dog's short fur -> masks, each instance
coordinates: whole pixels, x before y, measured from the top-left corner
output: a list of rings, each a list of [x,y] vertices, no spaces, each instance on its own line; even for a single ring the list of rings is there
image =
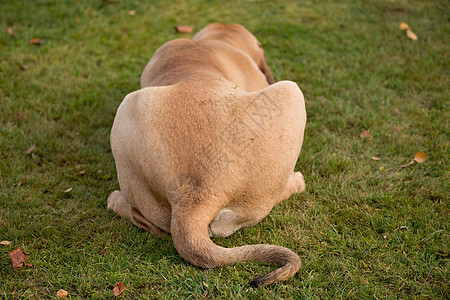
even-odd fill
[[[211,268],[242,261],[255,260],[276,264],[280,268],[253,281],[251,285],[266,285],[289,278],[297,272],[301,264],[297,254],[283,247],[263,244],[228,248],[219,247],[211,241],[210,236],[226,237],[242,227],[252,225],[262,220],[276,204],[305,189],[302,173],[293,171],[302,145],[306,114],[302,92],[294,82],[284,81],[276,83],[266,63],[262,47],[255,37],[240,24],[225,25],[214,23],[197,33],[193,39],[176,39],[165,44],[157,50],[143,72],[141,79],[141,89],[126,96],[118,109],[111,134],[111,145],[116,164],[121,191],[115,191],[108,197],[108,208],[158,236],[172,235],[175,247],[182,257],[196,266]]]

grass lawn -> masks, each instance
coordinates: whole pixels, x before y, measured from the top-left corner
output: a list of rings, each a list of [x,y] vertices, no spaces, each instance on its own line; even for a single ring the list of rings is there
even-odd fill
[[[12,241],[10,246],[0,246],[0,299],[29,299],[52,298],[60,288],[68,291],[70,299],[85,298],[112,299],[114,283],[123,282],[128,289],[118,298],[129,299],[223,299],[412,298],[450,298],[449,251],[449,86],[449,2],[424,0],[318,1],[173,1],[118,1],[109,4],[99,0],[83,1],[12,1],[0,0],[0,240]],[[106,209],[106,198],[118,185],[114,162],[110,149],[109,135],[116,110],[125,95],[139,88],[140,73],[156,49],[168,40],[192,35],[176,34],[173,26],[194,23],[196,31],[214,21],[242,24],[255,34],[264,46],[268,63],[277,80],[287,79],[297,82],[305,95],[308,118],[304,145],[296,169],[305,174],[307,190],[276,207],[260,224],[239,231],[227,239],[213,239],[219,245],[230,247],[247,244],[267,243],[285,246],[301,255],[303,266],[295,277],[266,288],[249,288],[247,282],[272,270],[273,266],[252,262],[206,270],[187,264],[177,253],[170,238],[155,238]],[[9,253],[18,247],[27,252],[32,267],[12,269]],[[398,28],[401,22],[407,22],[419,38],[413,42]],[[416,151],[428,154],[427,161],[399,168],[412,160]],[[369,129],[372,138],[361,138],[360,133]],[[42,39],[41,45],[28,43],[33,38]]]

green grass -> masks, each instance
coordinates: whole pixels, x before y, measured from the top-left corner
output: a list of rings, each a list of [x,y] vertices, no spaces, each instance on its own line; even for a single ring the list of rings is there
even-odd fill
[[[270,2],[254,1],[182,1],[172,4],[162,1],[117,1],[111,5],[100,1],[2,1],[0,7],[0,239],[12,241],[12,246],[0,246],[0,298],[31,299],[54,297],[59,289],[68,290],[71,299],[86,298],[112,299],[112,286],[121,280],[127,287],[122,299],[221,299],[414,298],[446,298],[450,297],[449,252],[449,79],[449,5],[447,1],[403,0]],[[252,262],[205,271],[186,263],[177,253],[170,238],[155,238],[106,210],[106,197],[119,186],[109,143],[109,134],[117,107],[126,94],[139,88],[140,73],[156,49],[166,41],[185,35],[176,34],[173,25],[195,24],[197,30],[214,21],[241,23],[256,35],[264,45],[269,65],[277,80],[288,79],[297,82],[305,94],[308,116],[305,140],[296,168],[306,176],[307,190],[276,207],[260,224],[240,231],[226,239],[215,239],[216,243],[228,247],[254,243],[268,243],[282,245],[294,250],[302,257],[303,265],[296,277],[266,288],[251,289],[246,283],[274,267]],[[19,246],[27,251],[33,267],[12,270],[8,253]],[[402,169],[398,166],[408,163],[419,150],[428,153],[428,161]],[[399,28],[400,22],[407,22],[418,36],[418,41],[409,40]],[[368,128],[373,139],[361,139],[358,134]],[[31,45],[27,42],[34,37],[42,39],[43,45]],[[24,153],[34,143],[37,148],[30,154]],[[7,34],[7,28],[14,29],[14,35]],[[135,17],[128,14],[129,10],[136,10]],[[381,157],[379,161],[372,161],[371,156]]]

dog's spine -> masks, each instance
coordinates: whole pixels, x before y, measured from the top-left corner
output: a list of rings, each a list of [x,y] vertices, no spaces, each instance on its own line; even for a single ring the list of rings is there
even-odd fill
[[[250,245],[232,248],[225,248],[214,244],[208,234],[208,225],[214,216],[206,216],[197,212],[206,211],[195,205],[195,199],[183,199],[181,202],[185,201],[190,203],[187,205],[178,205],[172,212],[171,231],[175,247],[181,256],[192,264],[205,268],[212,268],[235,263],[254,260],[264,262],[278,266],[278,269],[266,275],[252,281],[250,285],[254,287],[259,286],[266,286],[276,282],[283,281],[293,276],[301,268],[301,261],[298,255],[285,247],[264,244]]]

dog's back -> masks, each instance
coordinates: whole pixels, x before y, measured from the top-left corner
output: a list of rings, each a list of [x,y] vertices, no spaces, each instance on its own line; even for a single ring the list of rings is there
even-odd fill
[[[179,82],[190,80],[201,80],[203,85],[200,89],[207,89],[213,85],[204,84],[210,80],[221,80],[226,79],[238,87],[247,91],[254,91],[262,89],[269,85],[264,74],[248,54],[223,42],[215,40],[203,40],[197,41],[186,39],[176,39],[165,44],[157,50],[150,61],[145,68],[141,76],[141,87],[160,86],[165,86],[172,85]]]

